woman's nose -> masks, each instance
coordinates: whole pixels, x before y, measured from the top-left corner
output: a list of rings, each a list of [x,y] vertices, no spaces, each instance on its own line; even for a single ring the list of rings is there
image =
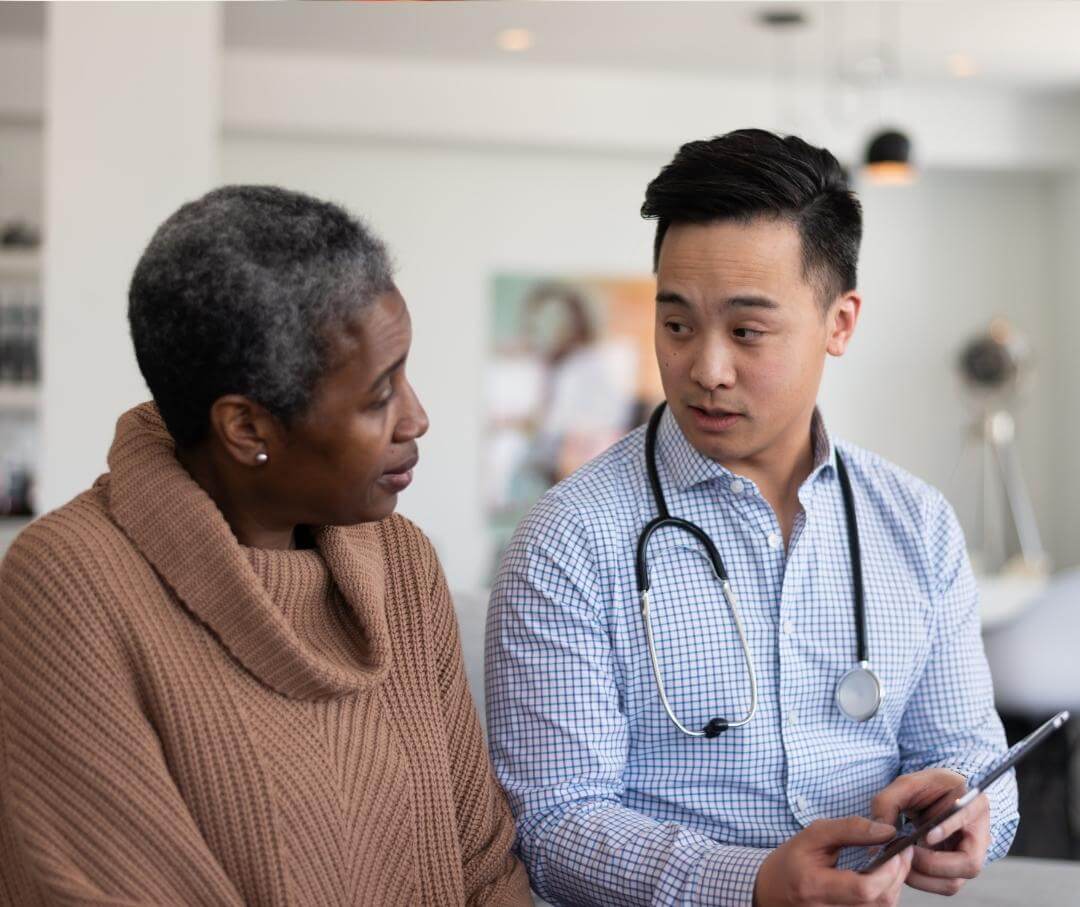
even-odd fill
[[[429,418],[416,393],[410,384],[408,388],[409,401],[405,412],[397,425],[394,439],[400,443],[414,440],[424,435],[429,427]]]

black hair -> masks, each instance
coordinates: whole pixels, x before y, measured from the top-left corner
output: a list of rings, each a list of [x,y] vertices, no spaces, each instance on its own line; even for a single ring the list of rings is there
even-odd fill
[[[181,207],[158,228],[135,268],[129,292],[129,320],[138,364],[170,433],[181,448],[193,446],[207,437],[211,404],[225,394],[241,394],[259,403],[286,424],[307,409],[317,382],[326,370],[333,330],[394,285],[387,249],[364,225],[339,206],[278,187],[237,185],[219,188]]]
[[[685,143],[673,158],[648,185],[641,216],[657,219],[653,266],[657,268],[663,239],[670,225],[681,223],[701,224],[727,220],[749,222],[761,216],[787,218],[797,229],[801,239],[804,277],[816,284],[825,307],[839,294],[855,289],[858,254],[862,232],[861,205],[848,184],[843,168],[828,150],[813,146],[794,136],[782,137],[761,129],[741,129],[711,139]]]

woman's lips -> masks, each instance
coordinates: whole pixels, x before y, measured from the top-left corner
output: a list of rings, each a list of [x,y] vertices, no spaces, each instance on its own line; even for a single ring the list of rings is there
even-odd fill
[[[414,457],[405,463],[383,473],[377,481],[384,489],[392,493],[399,493],[409,486],[413,479],[413,471],[418,461],[418,457]]]
[[[692,405],[688,407],[698,428],[704,432],[715,433],[727,431],[742,418],[742,414],[718,410],[706,411]]]

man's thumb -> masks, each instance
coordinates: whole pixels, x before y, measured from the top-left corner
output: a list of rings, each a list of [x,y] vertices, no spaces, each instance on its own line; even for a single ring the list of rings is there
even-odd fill
[[[875,796],[871,802],[871,815],[876,821],[895,824],[901,810],[911,800],[913,795],[920,786],[911,776],[900,776]]]
[[[810,825],[819,843],[823,848],[837,848],[847,846],[867,846],[883,844],[892,839],[896,833],[895,828],[889,824],[855,816],[838,819],[821,820]]]

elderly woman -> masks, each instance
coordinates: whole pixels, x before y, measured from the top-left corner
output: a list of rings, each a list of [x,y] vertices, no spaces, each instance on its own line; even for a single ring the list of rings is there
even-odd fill
[[[438,560],[424,534],[394,511],[397,495],[409,485],[427,418],[404,373],[411,337],[409,315],[380,242],[341,208],[275,187],[223,188],[181,208],[159,228],[137,267],[130,290],[130,321],[138,363],[155,400],[121,416],[104,475],[86,492],[29,527],[12,546],[0,575],[0,904],[111,904],[422,905],[530,903],[524,872],[511,854],[513,824],[493,777],[464,674],[453,609]]]

